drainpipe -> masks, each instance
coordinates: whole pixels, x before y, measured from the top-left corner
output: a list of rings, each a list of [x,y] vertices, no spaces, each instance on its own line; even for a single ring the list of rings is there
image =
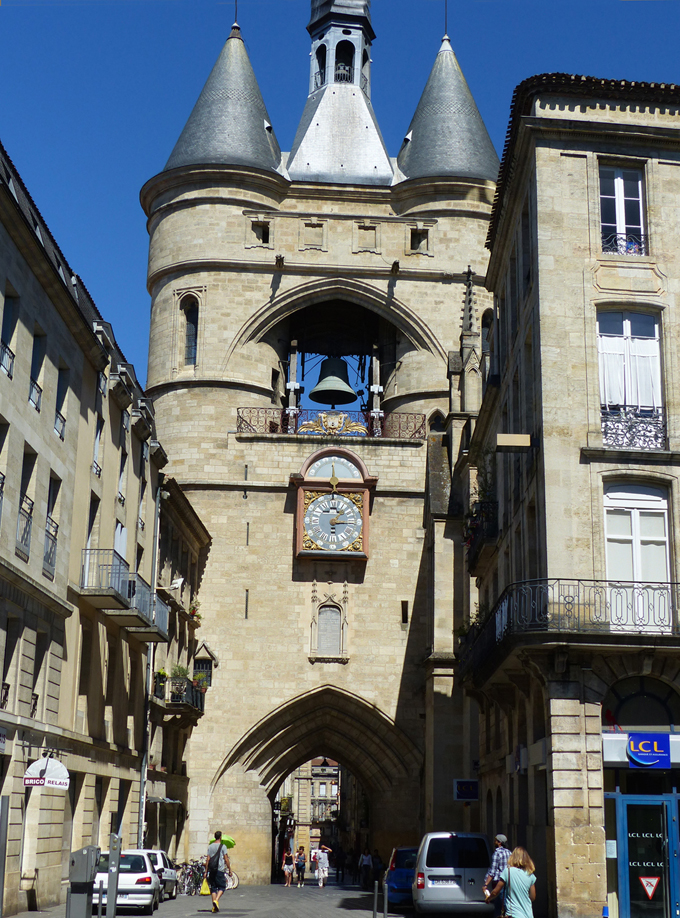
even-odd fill
[[[140,777],[138,820],[137,845],[140,849],[144,847],[144,830],[147,776],[149,752],[150,722],[150,704],[151,682],[155,657],[155,642],[147,651],[147,661],[144,706],[142,754]],[[159,531],[159,523],[161,499],[163,495],[168,496],[168,492],[161,491],[165,475],[159,471],[155,500],[154,527],[151,582],[152,588],[152,610],[154,624],[156,619],[157,575]]]

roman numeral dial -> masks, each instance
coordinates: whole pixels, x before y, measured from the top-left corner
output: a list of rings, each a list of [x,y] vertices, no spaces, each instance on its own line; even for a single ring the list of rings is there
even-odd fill
[[[305,495],[304,528],[306,546],[312,541],[314,550],[337,551],[362,551],[362,527],[363,493],[341,493],[321,494],[310,492]]]

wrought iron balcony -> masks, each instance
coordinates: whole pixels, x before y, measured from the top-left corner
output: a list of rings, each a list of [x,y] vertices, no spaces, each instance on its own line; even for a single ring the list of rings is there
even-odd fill
[[[13,374],[15,357],[14,353],[5,342],[0,341],[0,369],[2,369],[10,379],[13,378]]]
[[[35,380],[31,378],[30,382],[28,402],[34,407],[36,411],[40,412],[41,408],[42,394],[42,388]]]
[[[194,686],[192,680],[185,678],[170,678],[168,682],[169,688],[169,693],[168,704],[173,705],[179,705],[192,709],[196,712],[203,713],[205,706],[205,694],[198,686]]]
[[[371,411],[357,412],[331,409],[324,411],[301,409],[292,410],[273,408],[239,408],[237,414],[237,432],[242,433],[281,434],[354,437],[381,437],[407,440],[427,438],[426,417],[422,414],[396,412],[386,415],[379,413],[375,416]]]
[[[64,416],[57,410],[55,413],[54,432],[59,436],[61,440],[64,440],[65,432],[66,420]]]
[[[17,523],[16,544],[15,553],[24,560],[28,561],[30,553],[31,535],[32,527],[33,501],[23,493],[20,498],[20,505]]]
[[[476,501],[473,507],[473,514],[467,523],[468,565],[471,576],[479,576],[482,572],[482,568],[492,555],[498,536],[498,501]]]
[[[0,695],[0,710],[7,710],[9,703],[10,688],[10,684],[4,682],[1,684]]]
[[[92,472],[97,478],[101,478],[102,472],[102,467],[98,464],[96,460],[93,460],[92,467]]]
[[[58,530],[58,524],[48,515],[46,522],[43,563],[43,572],[53,578],[56,570],[56,561]]]
[[[135,599],[130,602],[132,606],[142,601],[136,597],[141,597],[145,587],[148,591],[148,620],[144,625],[133,627],[128,627],[128,631],[142,641],[149,643],[160,643],[169,641],[169,606],[156,594],[155,601],[150,589],[139,575],[131,575],[137,579]],[[140,581],[143,586],[141,593],[139,587]]]
[[[630,406],[614,407],[601,406],[601,424],[604,446],[609,448],[647,450],[662,450],[666,448],[666,421],[664,408],[648,409]]]
[[[34,719],[37,717],[39,701],[39,694],[32,692],[29,713],[30,718]]]
[[[92,605],[98,608],[108,610],[128,610],[130,606],[128,585],[130,578],[128,563],[116,551],[109,549],[84,549],[82,553],[81,587]]]
[[[462,674],[477,681],[497,667],[514,647],[550,643],[597,643],[610,644],[631,643],[643,646],[653,639],[666,638],[680,638],[680,584],[555,579],[513,583],[505,590],[489,616],[479,625],[473,625],[461,645],[459,655]]]
[[[611,253],[623,255],[629,255],[640,256],[649,254],[649,236],[635,233],[629,234],[606,234],[602,233],[602,249],[603,253]]]

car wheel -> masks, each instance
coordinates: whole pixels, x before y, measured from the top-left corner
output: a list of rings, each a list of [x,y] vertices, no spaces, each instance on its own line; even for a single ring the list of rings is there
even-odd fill
[[[155,899],[151,899],[153,900],[147,905],[142,907],[141,913],[145,915],[153,915]]]
[[[176,898],[178,894],[178,885],[179,884],[175,883],[172,890],[170,897],[172,899],[176,899]]]

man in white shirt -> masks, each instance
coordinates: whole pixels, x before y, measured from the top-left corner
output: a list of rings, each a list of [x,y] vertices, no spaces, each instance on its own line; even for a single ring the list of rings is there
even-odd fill
[[[328,854],[332,849],[321,844],[317,854],[317,863],[318,885],[322,888],[326,886],[329,870],[329,861]]]

